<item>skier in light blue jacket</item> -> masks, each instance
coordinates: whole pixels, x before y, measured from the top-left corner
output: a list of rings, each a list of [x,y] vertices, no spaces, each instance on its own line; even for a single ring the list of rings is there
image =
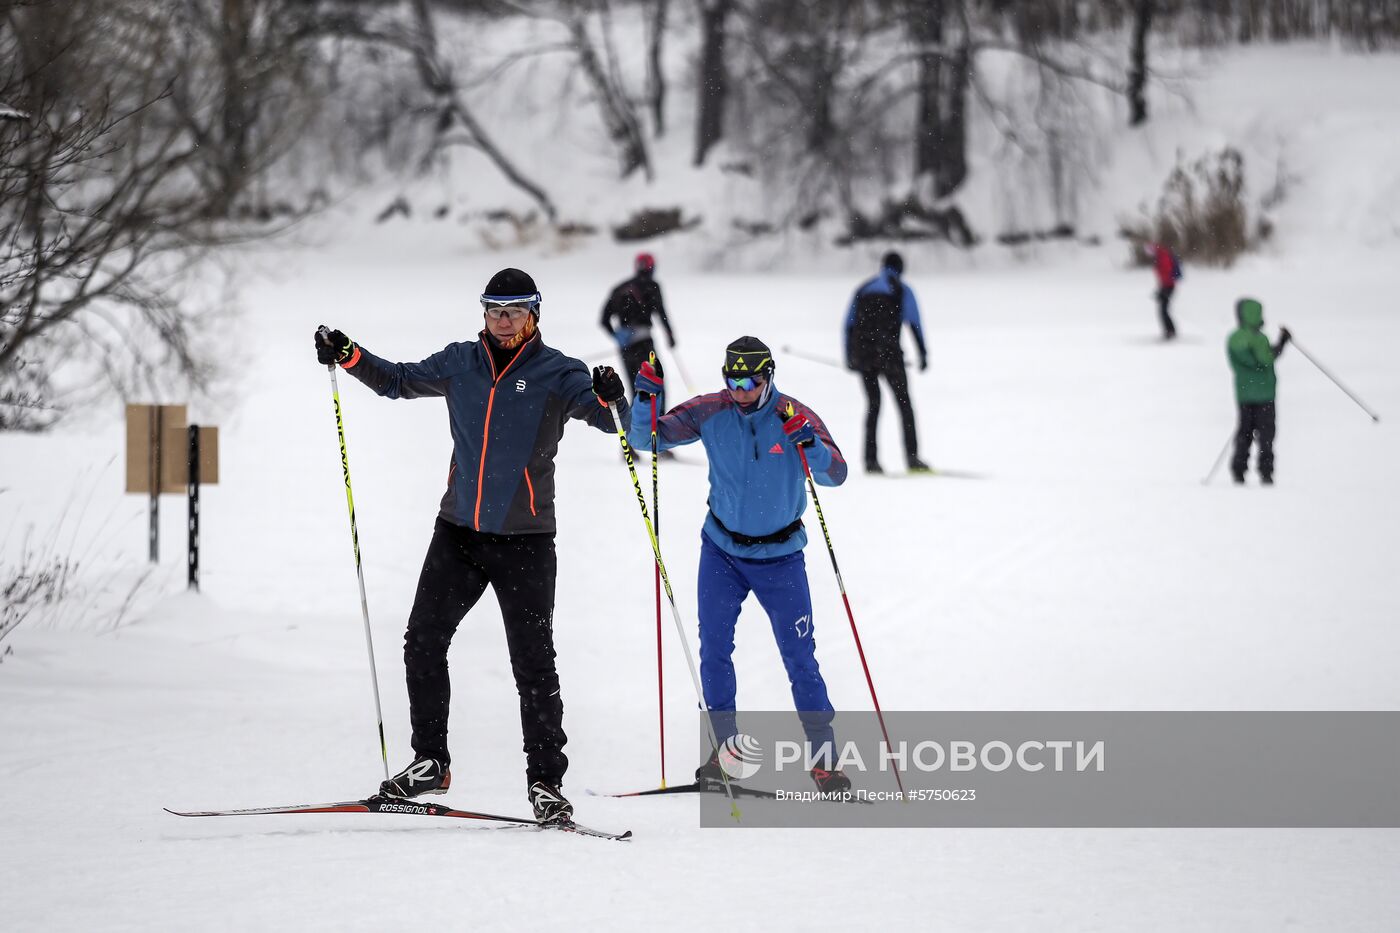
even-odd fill
[[[850,789],[850,781],[832,762],[834,713],[815,654],[813,613],[803,551],[808,539],[801,518],[807,504],[804,469],[796,447],[802,446],[815,483],[826,486],[842,485],[847,474],[847,462],[819,417],[799,401],[778,392],[773,382],[774,364],[769,348],[754,337],[741,337],[728,346],[722,372],[727,388],[687,400],[657,419],[659,450],[702,441],[709,461],[709,511],[703,527],[698,585],[701,681],[719,742],[736,734],[736,678],[732,660],[735,627],[743,601],[752,591],[768,615],[811,750],[813,779],[821,791],[840,792]],[[663,392],[661,368],[649,361],[634,380],[639,404],[633,408],[628,440],[637,449],[650,446],[649,397]],[[716,755],[696,772],[697,782],[718,784],[722,780]]]

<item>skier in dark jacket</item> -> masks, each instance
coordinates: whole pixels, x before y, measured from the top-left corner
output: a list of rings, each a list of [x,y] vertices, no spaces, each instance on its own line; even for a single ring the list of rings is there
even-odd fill
[[[634,264],[635,276],[619,284],[611,292],[603,308],[600,323],[602,328],[619,346],[629,387],[635,379],[643,363],[647,361],[655,349],[652,334],[653,317],[658,318],[666,333],[669,348],[675,348],[676,342],[665,308],[659,283],[654,279],[655,261],[652,255],[644,252],[637,255]]]
[[[900,336],[904,325],[908,324],[918,348],[920,372],[927,370],[927,356],[917,301],[911,289],[902,282],[903,260],[897,252],[890,252],[883,257],[880,274],[862,284],[851,301],[844,325],[846,362],[848,368],[860,372],[867,399],[865,427],[864,466],[867,473],[883,473],[877,454],[877,429],[881,404],[880,377],[888,383],[900,408],[907,466],[910,473],[930,472],[930,467],[918,458],[917,432]]]
[[[813,779],[822,792],[849,791],[850,781],[833,763],[833,710],[815,654],[812,606],[803,552],[808,539],[800,517],[806,509],[805,473],[796,448],[802,446],[816,484],[839,487],[847,476],[847,464],[820,418],[800,402],[778,392],[773,383],[774,364],[768,347],[754,337],[741,337],[728,346],[722,371],[727,389],[686,400],[657,420],[658,441],[661,449],[702,441],[709,461],[709,513],[703,526],[698,585],[701,673],[705,704],[712,712],[716,737],[721,743],[736,734],[736,678],[732,658],[735,628],[742,604],[751,591],[768,614],[809,745]],[[664,382],[658,366],[646,363],[634,384],[639,401],[662,393]],[[633,407],[629,444],[650,444],[651,423],[643,405]],[[717,754],[697,771],[697,781],[722,782]]]
[[[1263,306],[1254,298],[1241,298],[1235,306],[1239,326],[1227,339],[1227,355],[1234,374],[1235,392],[1239,413],[1231,470],[1235,483],[1244,484],[1252,442],[1257,438],[1259,448],[1257,467],[1262,484],[1273,484],[1274,460],[1273,444],[1276,434],[1276,387],[1275,360],[1292,338],[1287,327],[1281,328],[1278,342],[1272,346],[1263,334]]]
[[[622,379],[609,367],[595,368],[591,378],[585,365],[544,344],[538,327],[541,297],[531,277],[518,269],[504,269],[491,279],[481,299],[486,324],[477,341],[456,342],[418,363],[391,363],[369,352],[338,331],[317,331],[316,350],[321,364],[336,363],[380,395],[392,398],[444,397],[454,442],[447,483],[408,621],[404,653],[415,759],[404,771],[380,787],[384,796],[407,797],[447,792],[451,782],[447,734],[450,689],[446,652],[457,626],[491,584],[501,609],[520,705],[529,798],[540,821],[568,821],[573,808],[560,791],[567,763],[552,631],[556,572],[554,498],[554,459],[568,419],[581,419],[607,434],[616,430],[601,399],[627,407]]]

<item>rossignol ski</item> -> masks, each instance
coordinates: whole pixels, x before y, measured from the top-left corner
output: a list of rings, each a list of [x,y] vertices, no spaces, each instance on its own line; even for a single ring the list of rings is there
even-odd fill
[[[165,808],[167,812],[184,817],[242,816],[257,815],[353,813],[381,813],[467,819],[510,824],[541,829],[549,829],[612,840],[628,840],[633,836],[630,830],[618,834],[598,830],[569,821],[542,823],[529,817],[514,817],[457,809],[440,804],[375,796],[363,799],[337,802],[256,808],[198,811],[177,811]]]

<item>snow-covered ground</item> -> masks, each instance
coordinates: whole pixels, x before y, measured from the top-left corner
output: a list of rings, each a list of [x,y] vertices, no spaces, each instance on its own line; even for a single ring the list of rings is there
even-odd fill
[[[958,929],[1389,929],[1400,916],[1391,887],[1400,838],[1384,831],[700,831],[694,801],[591,799],[583,790],[649,786],[657,782],[651,594],[646,541],[613,439],[572,427],[560,454],[558,640],[572,760],[568,781],[583,821],[635,830],[631,845],[433,825],[407,817],[305,817],[186,823],[160,810],[350,798],[374,788],[380,772],[327,377],[311,358],[310,331],[324,320],[387,356],[413,360],[475,329],[475,294],[502,258],[415,243],[405,252],[382,230],[373,242],[288,256],[282,277],[254,285],[238,357],[239,397],[222,410],[190,412],[222,427],[221,483],[204,494],[204,593],[171,597],[110,632],[70,623],[18,629],[0,671],[5,907],[11,928],[379,928],[415,923],[529,928],[656,925],[751,928],[930,922]],[[1229,273],[1193,272],[1181,291],[1181,344],[1156,345],[1145,276],[1111,270],[910,277],[926,305],[932,364],[915,382],[925,452],[935,465],[978,473],[983,479],[883,480],[858,474],[824,501],[886,709],[1392,709],[1400,700],[1393,671],[1400,611],[1389,538],[1400,514],[1392,486],[1400,447],[1387,424],[1374,426],[1296,353],[1282,358],[1278,487],[1200,486],[1232,423],[1230,385],[1222,348],[1233,295],[1248,291],[1382,413],[1400,411],[1400,379],[1389,359],[1400,325],[1373,302],[1394,279],[1390,270],[1296,271],[1263,259]],[[441,404],[378,400],[348,377],[341,382],[392,764],[408,760],[406,714],[398,644],[449,454]],[[742,333],[830,356],[850,281],[835,278],[666,276],[687,373],[708,389],[724,343]],[[484,601],[454,643],[454,803],[517,813],[524,807],[517,715],[497,612]],[[136,565],[144,555],[144,500],[121,495],[119,425],[98,417],[55,437],[3,437],[6,521],[35,520],[79,483],[95,486],[88,515],[114,513],[105,546]],[[583,357],[607,351],[594,319],[604,284],[597,259],[530,262],[544,291],[547,339]],[[689,621],[705,472],[691,463],[665,468],[665,551]],[[780,354],[778,383],[822,413],[849,454],[858,456],[861,403],[854,378]],[[869,701],[830,572],[811,554],[821,659],[839,706],[863,709]],[[782,709],[789,700],[765,620],[747,608],[738,639],[743,704]],[[694,703],[668,628],[670,778],[693,768]],[[165,500],[166,575],[178,582],[183,516],[179,498]],[[897,465],[895,424],[885,419],[885,462]]]
[[[189,415],[221,427],[221,482],[203,493],[203,593],[182,594],[183,500],[164,499],[162,567],[144,580],[145,499],[123,494],[120,406],[88,413],[48,437],[0,435],[0,546],[12,559],[26,535],[81,558],[73,603],[20,626],[0,667],[0,916],[6,929],[791,928],[935,927],[962,930],[1393,930],[1400,921],[1400,835],[1392,831],[1061,830],[701,831],[693,799],[615,800],[584,794],[657,783],[654,628],[648,546],[614,438],[571,426],[559,456],[558,646],[571,764],[566,786],[584,823],[636,832],[628,844],[387,816],[260,817],[186,822],[161,811],[344,799],[368,793],[382,778],[327,374],[312,358],[311,331],[324,321],[388,358],[417,359],[478,329],[478,291],[499,266],[525,265],[543,288],[545,339],[580,358],[608,357],[597,308],[631,255],[624,247],[486,252],[475,238],[429,221],[367,228],[361,206],[314,246],[248,258],[243,317],[227,339],[231,382]],[[1400,418],[1395,243],[1355,242],[1350,259],[1279,250],[1221,273],[1189,268],[1178,298],[1179,343],[1157,344],[1149,274],[1118,269],[1116,247],[1043,267],[935,273],[915,255],[908,279],[923,301],[932,365],[913,380],[925,459],[981,478],[853,478],[822,498],[885,709],[1396,709],[1399,593],[1393,578],[1400,443],[1388,419],[1375,426],[1294,350],[1281,358],[1277,487],[1200,483],[1233,426],[1233,404],[1223,345],[1239,294],[1262,298],[1272,334],[1280,323],[1384,416]],[[446,471],[450,442],[440,402],[379,400],[348,376],[340,382],[392,766],[409,758],[399,641]],[[839,356],[838,326],[855,279],[842,273],[705,274],[683,238],[654,244],[692,390],[713,389],[723,345],[745,332],[813,355]],[[453,803],[497,813],[525,811],[517,708],[497,610],[487,598],[461,627],[453,647]],[[689,625],[705,483],[702,455],[693,448],[663,474],[664,550]],[[838,707],[868,709],[869,697],[820,542],[809,548],[820,658]],[[859,460],[862,396],[851,375],[779,351],[778,383],[822,414],[849,457]],[[750,605],[739,625],[741,705],[782,710],[790,701],[766,620]],[[673,783],[694,767],[694,702],[673,631],[667,625],[668,776]],[[887,406],[881,437],[886,466],[899,465],[897,426]]]

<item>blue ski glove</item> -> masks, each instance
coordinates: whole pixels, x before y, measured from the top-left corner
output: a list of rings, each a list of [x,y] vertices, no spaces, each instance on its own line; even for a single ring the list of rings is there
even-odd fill
[[[790,402],[784,412],[779,412],[783,420],[783,428],[787,440],[795,446],[812,447],[816,442],[816,435],[814,426],[803,414],[797,413]]]
[[[664,376],[660,362],[653,352],[647,362],[643,363],[634,383],[634,388],[639,399],[649,400],[651,396],[657,396],[662,393],[664,386]]]

